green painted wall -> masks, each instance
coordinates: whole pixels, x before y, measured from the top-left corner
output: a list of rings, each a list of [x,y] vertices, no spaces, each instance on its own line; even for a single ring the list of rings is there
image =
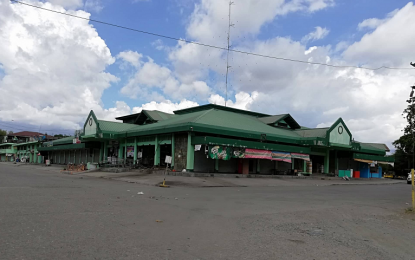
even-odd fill
[[[92,115],[88,118],[87,123],[84,130],[86,136],[87,135],[92,135],[96,134],[96,123],[92,116]]]
[[[342,122],[338,122],[340,123],[330,132],[329,137],[329,142],[335,144],[350,145],[350,141],[351,137],[347,132],[345,127]],[[341,132],[341,127],[344,130],[342,131]],[[339,129],[340,127],[340,131]]]

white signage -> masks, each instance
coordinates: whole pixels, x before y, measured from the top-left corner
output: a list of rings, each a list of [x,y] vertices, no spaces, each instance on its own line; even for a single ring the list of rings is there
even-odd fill
[[[172,161],[172,157],[170,156],[166,156],[165,161],[165,163],[170,164],[171,164]]]

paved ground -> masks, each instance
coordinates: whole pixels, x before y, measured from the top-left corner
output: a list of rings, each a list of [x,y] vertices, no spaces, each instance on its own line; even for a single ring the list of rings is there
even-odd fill
[[[81,175],[68,175],[59,173],[54,169],[32,169],[26,166],[19,167],[9,164],[0,164],[0,259],[415,259],[414,239],[415,235],[415,215],[403,213],[410,202],[410,186],[405,184],[383,185],[319,185],[312,183],[301,185],[207,188],[182,187],[160,188],[152,186]]]

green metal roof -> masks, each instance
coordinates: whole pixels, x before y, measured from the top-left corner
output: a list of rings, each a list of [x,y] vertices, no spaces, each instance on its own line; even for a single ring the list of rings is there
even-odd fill
[[[296,133],[301,137],[307,138],[316,137],[320,137],[325,138],[328,130],[330,129],[328,128],[316,128],[314,129],[307,129],[295,130],[295,134]]]
[[[142,113],[145,113],[148,117],[154,121],[160,121],[169,119],[176,116],[175,114],[171,114],[159,111],[153,110],[143,110]]]
[[[28,145],[32,144],[39,143],[38,141],[34,141],[32,142],[20,143],[16,143],[12,146],[19,146]]]
[[[13,145],[16,143],[1,143],[0,146]]]
[[[216,134],[235,136],[256,139],[260,139],[261,135],[265,135],[267,139],[285,139],[295,144],[300,138],[295,132],[291,130],[273,127],[260,122],[257,118],[249,115],[222,110],[214,109],[210,109],[208,110],[196,111],[191,113],[187,113],[153,124],[138,126],[128,130],[128,136],[144,132],[148,134],[156,130],[166,130],[163,132],[172,132],[174,127],[182,127],[182,131],[188,130],[200,132],[206,132]]]
[[[277,122],[286,116],[288,114],[284,114],[280,115],[277,115],[265,117],[259,118],[257,119],[264,123],[267,124],[273,124]]]
[[[208,104],[206,105],[198,106],[185,109],[179,110],[174,111],[174,114],[179,115],[196,112],[209,110],[212,109],[222,110],[225,111],[232,112],[240,114],[243,114],[256,117],[267,117],[271,115],[260,113],[244,110],[228,107],[212,104]]]
[[[68,137],[66,137],[56,140],[53,141],[53,145],[69,144],[73,143],[73,141],[74,137],[72,136]]]
[[[368,150],[381,151],[389,151],[389,149],[385,144],[377,143],[365,143],[357,142],[359,143],[361,148],[364,149]]]
[[[114,122],[101,120],[98,120],[99,128],[101,131],[106,132],[123,132],[127,131],[132,128],[136,127],[138,125],[131,124]]]

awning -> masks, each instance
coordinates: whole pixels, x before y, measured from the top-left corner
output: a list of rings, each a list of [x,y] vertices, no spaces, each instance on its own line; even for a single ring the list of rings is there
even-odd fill
[[[292,153],[291,152],[291,157],[294,159],[301,159],[306,161],[310,161],[310,156],[308,154]]]
[[[265,150],[250,149],[246,149],[245,152],[245,158],[263,159],[267,159],[271,160],[272,158],[271,151]]]
[[[382,164],[394,166],[394,163],[392,162],[390,162],[377,161],[369,160],[359,159],[355,159],[353,160],[369,164],[374,164],[372,163],[378,164]]]
[[[291,160],[291,154],[289,153],[280,152],[276,151],[272,151],[271,156],[272,156],[272,160],[281,161],[289,163],[293,162]]]
[[[74,144],[62,145],[47,147],[40,147],[39,146],[38,151],[42,152],[45,151],[49,151],[66,150],[81,149],[85,149],[85,143],[80,143],[78,144]]]
[[[375,161],[371,160],[357,159],[353,159],[356,161],[370,164],[375,163]]]

